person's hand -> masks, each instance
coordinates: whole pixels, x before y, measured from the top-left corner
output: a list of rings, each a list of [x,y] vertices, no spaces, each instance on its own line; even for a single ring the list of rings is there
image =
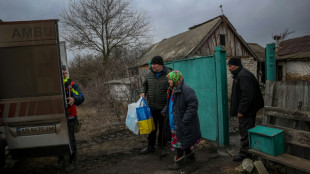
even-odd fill
[[[74,98],[72,97],[68,97],[67,99],[68,101],[68,103],[71,107],[74,103]]]
[[[240,118],[244,116],[242,113],[238,113],[237,117],[238,115],[238,118]]]
[[[145,98],[145,93],[143,93],[139,96]]]
[[[167,114],[161,113],[161,115],[165,117],[166,115]]]

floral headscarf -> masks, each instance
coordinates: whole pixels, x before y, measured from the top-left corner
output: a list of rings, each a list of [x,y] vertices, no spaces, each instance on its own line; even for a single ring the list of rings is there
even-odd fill
[[[172,100],[173,102],[173,97],[176,89],[177,87],[183,79],[183,74],[182,76],[181,72],[177,71],[173,71],[171,72],[166,76],[168,80],[172,80],[173,82],[173,87],[169,86],[168,90],[167,91],[167,98],[169,98],[170,91],[172,91]]]

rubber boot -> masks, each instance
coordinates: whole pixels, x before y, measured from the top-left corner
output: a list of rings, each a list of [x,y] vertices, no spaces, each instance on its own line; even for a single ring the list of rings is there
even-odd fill
[[[185,161],[190,163],[195,162],[196,162],[196,158],[194,152],[194,151],[193,149],[190,153],[185,155]]]
[[[181,169],[184,165],[185,160],[184,156],[181,157],[177,159],[177,156],[175,156],[174,160],[174,164],[173,164],[169,166],[169,170],[177,170]]]
[[[160,147],[159,154],[160,152],[160,157],[163,157],[167,156],[167,153],[164,148]]]
[[[141,154],[146,154],[150,153],[155,152],[155,146],[152,146],[148,145],[148,146],[140,151]]]
[[[70,161],[69,166],[66,167],[66,172],[70,172],[74,170],[76,166],[76,152],[75,152],[71,154],[70,157]]]
[[[65,161],[64,156],[59,156],[58,159],[58,161],[56,165],[55,166],[55,167],[60,169],[61,168],[65,165]]]

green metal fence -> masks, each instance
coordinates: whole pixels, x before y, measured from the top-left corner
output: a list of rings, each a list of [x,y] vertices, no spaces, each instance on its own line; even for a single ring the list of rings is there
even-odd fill
[[[183,74],[185,83],[193,88],[198,98],[199,106],[198,113],[200,122],[200,126],[202,137],[213,141],[217,141],[221,145],[229,145],[229,135],[228,112],[227,85],[226,54],[222,47],[217,47],[215,51],[215,55],[199,57],[175,61],[167,63],[165,64],[170,67],[174,70],[179,70]]]
[[[272,81],[276,81],[276,63],[275,48],[275,44],[273,43],[271,44],[267,44],[265,50],[265,54],[266,58],[265,63],[266,61],[266,80]]]

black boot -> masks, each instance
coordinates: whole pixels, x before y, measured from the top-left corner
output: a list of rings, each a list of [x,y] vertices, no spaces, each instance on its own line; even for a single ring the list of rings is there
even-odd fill
[[[152,146],[148,145],[148,146],[140,151],[141,154],[145,154],[150,153],[155,151],[155,146]]]
[[[70,156],[70,161],[69,166],[66,167],[66,172],[70,172],[74,170],[76,166],[76,152],[73,152]]]
[[[181,157],[177,159],[177,156],[175,156],[174,160],[174,164],[170,165],[169,164],[169,168],[168,166],[169,170],[177,170],[181,169],[184,165],[185,160],[184,156]]]
[[[58,159],[58,161],[56,165],[56,168],[62,168],[64,166],[65,162],[64,156],[59,156]]]
[[[167,153],[164,148],[160,147],[159,154],[160,152],[160,157],[163,157],[167,156]]]
[[[194,150],[191,150],[193,151],[189,151],[191,152],[185,155],[185,161],[190,163],[195,162],[196,162],[196,158],[194,152]]]

